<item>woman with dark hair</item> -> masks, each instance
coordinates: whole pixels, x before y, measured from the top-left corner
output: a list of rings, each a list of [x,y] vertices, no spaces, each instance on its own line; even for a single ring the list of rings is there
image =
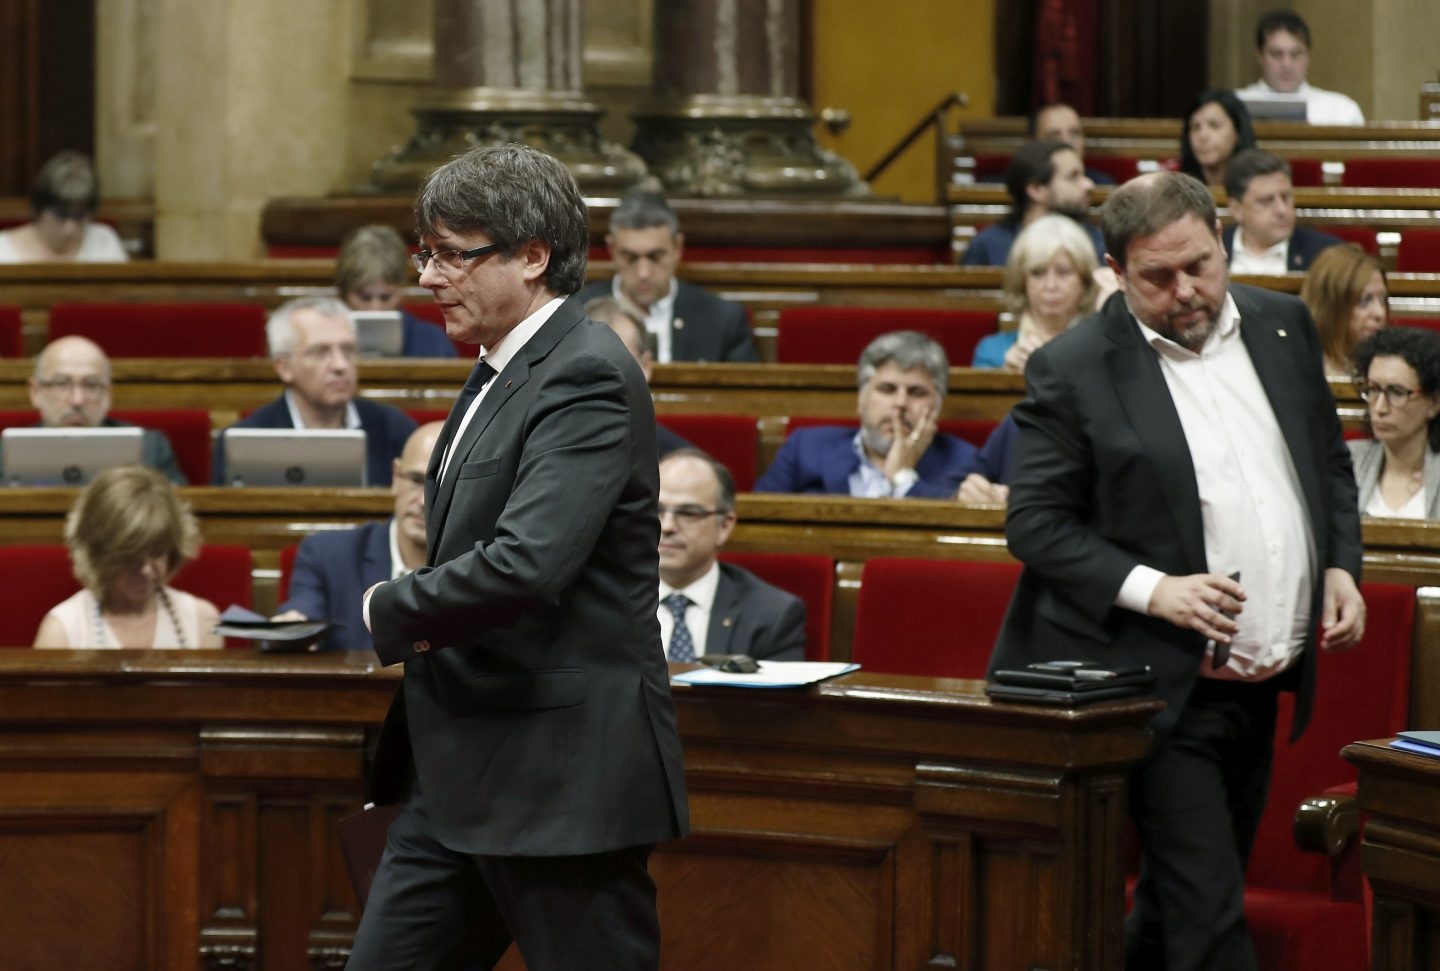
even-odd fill
[[[1398,327],[1382,329],[1360,343],[1356,351],[1356,381],[1367,406],[1367,425],[1374,438],[1349,442],[1359,494],[1360,511],[1365,515],[1397,518],[1440,519],[1440,374],[1440,335],[1421,328]]]
[[[17,263],[63,261],[96,262],[122,262],[127,260],[127,254],[119,237],[111,227],[91,221],[98,204],[98,181],[90,160],[79,152],[65,150],[50,158],[41,169],[32,188],[30,203],[32,218],[28,223],[0,232],[0,263]]]
[[[1354,373],[1354,355],[1357,344],[1388,325],[1388,289],[1385,274],[1378,260],[1353,243],[1328,247],[1317,256],[1306,275],[1299,294],[1314,319],[1321,341],[1326,373],[1331,376],[1345,377]]]
[[[1180,147],[1180,170],[1212,186],[1223,186],[1226,163],[1237,151],[1257,147],[1249,112],[1233,91],[1211,89],[1202,92],[1186,112]]]

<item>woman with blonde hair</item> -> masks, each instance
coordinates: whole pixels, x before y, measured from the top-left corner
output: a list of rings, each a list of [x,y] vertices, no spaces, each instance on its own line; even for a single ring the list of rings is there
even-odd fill
[[[1311,264],[1299,294],[1316,323],[1324,355],[1326,373],[1331,376],[1348,377],[1353,373],[1355,348],[1363,340],[1385,327],[1388,322],[1388,291],[1385,275],[1379,261],[1353,243],[1328,247]]]
[[[65,534],[76,578],[84,585],[82,590],[50,610],[42,621],[34,645],[43,648],[145,648],[220,647],[224,641],[212,631],[219,618],[215,605],[166,585],[184,563],[199,551],[199,527],[168,479],[151,468],[125,465],[104,471],[83,489],[66,521]]]
[[[420,319],[401,308],[405,288],[416,281],[415,270],[405,243],[398,232],[388,226],[376,224],[359,227],[343,238],[337,258],[335,283],[338,296],[351,311],[400,311],[402,323],[402,343],[400,355],[404,357],[457,357],[457,351],[441,326]]]
[[[972,366],[1022,372],[1031,352],[1069,327],[1075,320],[1095,310],[1098,289],[1095,278],[1098,265],[1093,244],[1083,228],[1069,217],[1051,214],[1029,223],[1015,240],[1004,269],[1003,286],[1008,307],[1018,319],[1017,328],[984,337],[977,346]]]

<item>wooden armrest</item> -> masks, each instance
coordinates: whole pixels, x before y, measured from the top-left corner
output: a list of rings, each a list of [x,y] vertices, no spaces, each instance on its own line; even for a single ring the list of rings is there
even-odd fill
[[[1358,812],[1356,796],[1352,794],[1326,794],[1307,798],[1298,807],[1294,820],[1294,835],[1297,847],[1305,851],[1321,853],[1331,857],[1339,857],[1358,832]]]

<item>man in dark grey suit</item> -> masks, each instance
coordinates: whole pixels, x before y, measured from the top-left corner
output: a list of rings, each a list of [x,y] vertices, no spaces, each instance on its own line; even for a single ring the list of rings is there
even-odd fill
[[[474,150],[441,166],[423,182],[416,203],[420,280],[443,310],[448,335],[481,347],[480,358],[437,443],[426,477],[428,564],[370,589],[363,610],[384,663],[405,662],[405,675],[376,750],[373,796],[378,804],[408,798],[390,831],[351,956],[352,969],[493,966],[513,938],[531,971],[588,968],[656,969],[659,964],[659,924],[647,860],[654,843],[684,835],[689,825],[680,746],[656,615],[658,521],[654,418],[647,384],[634,360],[611,330],[586,318],[573,294],[583,278],[587,247],[586,208],[572,177],[557,160],[522,145]]]
[[[991,660],[992,670],[1059,658],[1085,659],[1106,666],[1149,665],[1166,708],[1154,720],[1155,745],[1131,779],[1131,811],[1145,848],[1127,928],[1127,969],[1242,971],[1257,967],[1241,904],[1245,864],[1264,805],[1279,690],[1295,691],[1295,734],[1307,725],[1315,680],[1317,647],[1342,650],[1360,642],[1366,611],[1357,586],[1362,556],[1354,479],[1323,369],[1318,336],[1305,306],[1292,297],[1229,283],[1213,199],[1205,186],[1189,176],[1165,172],[1140,177],[1115,190],[1102,211],[1108,256],[1121,288],[1101,310],[1032,355],[1026,370],[1027,396],[1019,406],[1005,538],[1024,567]]]
[[[693,660],[703,654],[745,654],[754,658],[781,661],[804,661],[806,611],[802,600],[761,580],[748,571],[715,559],[736,524],[734,479],[726,467],[701,450],[688,448],[669,453],[660,464],[660,620],[667,657],[675,661]]]
[[[1244,149],[1234,155],[1226,165],[1225,180],[1230,212],[1236,223],[1223,231],[1223,243],[1230,256],[1230,271],[1236,274],[1278,274],[1307,271],[1321,250],[1344,242],[1338,237],[1297,225],[1291,169],[1283,159],[1258,149]]]
[[[30,402],[40,415],[39,428],[127,427],[128,423],[110,417],[112,377],[110,359],[97,344],[79,335],[56,338],[36,358],[34,372],[28,383]],[[142,463],[160,472],[177,484],[187,484],[187,480],[179,465],[168,437],[161,430],[145,429],[142,436]]]
[[[758,362],[759,357],[743,307],[674,277],[685,244],[676,215],[661,194],[644,189],[628,192],[611,215],[606,241],[619,270],[613,280],[592,283],[579,292],[584,301],[607,295],[615,297],[640,320],[654,337],[658,362],[680,361]]]

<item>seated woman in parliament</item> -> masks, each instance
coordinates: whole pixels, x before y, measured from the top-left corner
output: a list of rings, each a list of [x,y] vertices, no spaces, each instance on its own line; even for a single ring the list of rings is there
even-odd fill
[[[1058,215],[1046,215],[1032,222],[1019,234],[1011,248],[1002,279],[1007,305],[1019,320],[1016,329],[987,336],[978,343],[971,366],[977,368],[1000,368],[1022,374],[1031,352],[1069,327],[1073,322],[1095,310],[1097,287],[1094,275],[1098,265],[1091,239],[1073,219]]]
[[[1299,295],[1309,310],[1317,326],[1325,356],[1325,371],[1329,376],[1347,377],[1355,373],[1354,352],[1360,342],[1385,327],[1388,322],[1388,291],[1385,275],[1378,260],[1354,243],[1328,247],[1317,256],[1307,274]]]
[[[31,222],[0,232],[0,263],[71,261],[86,262],[125,262],[128,256],[116,232],[109,226],[91,221],[98,204],[98,180],[89,159],[77,152],[66,150],[50,158],[41,169],[31,192]]]
[[[1359,494],[1360,511],[1365,515],[1397,518],[1440,519],[1440,373],[1440,335],[1421,328],[1398,327],[1382,329],[1361,342],[1356,351],[1356,380],[1367,407],[1367,426],[1375,438],[1349,442]]]
[[[1211,89],[1203,92],[1191,105],[1186,113],[1181,135],[1179,169],[1211,186],[1223,186],[1226,165],[1235,152],[1257,146],[1249,111],[1232,91]]]
[[[457,357],[457,351],[441,326],[420,319],[399,308],[404,288],[417,279],[405,242],[394,229],[383,225],[367,225],[353,230],[342,241],[336,264],[336,287],[339,298],[353,311],[383,311],[402,310],[402,338],[401,357]]]
[[[83,489],[66,521],[65,532],[75,575],[84,588],[49,611],[42,621],[34,643],[36,648],[138,648],[221,647],[224,641],[212,631],[219,613],[212,603],[166,585],[182,565],[199,551],[199,528],[193,516],[178,497],[172,484],[160,473],[142,466],[121,466],[104,471]]]

